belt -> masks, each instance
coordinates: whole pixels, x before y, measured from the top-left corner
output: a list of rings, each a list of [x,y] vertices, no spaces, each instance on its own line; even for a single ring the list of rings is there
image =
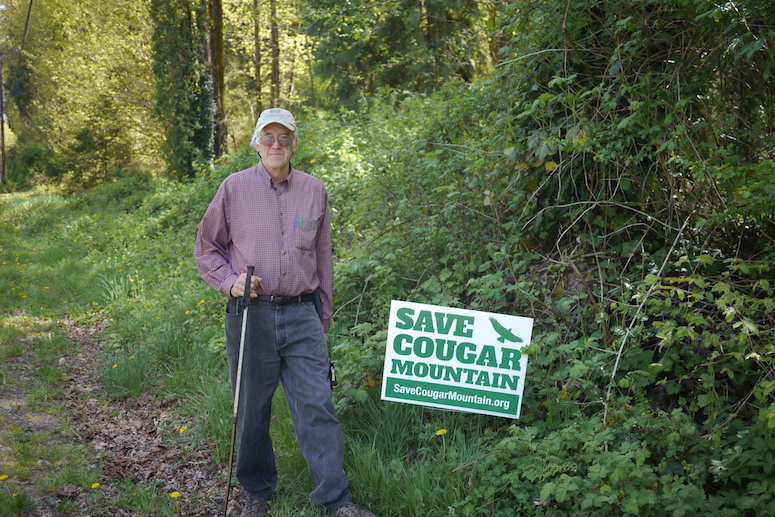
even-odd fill
[[[301,303],[306,302],[313,302],[315,298],[313,293],[307,293],[297,296],[262,295],[260,295],[256,298],[259,301],[265,301],[277,305],[284,305]]]

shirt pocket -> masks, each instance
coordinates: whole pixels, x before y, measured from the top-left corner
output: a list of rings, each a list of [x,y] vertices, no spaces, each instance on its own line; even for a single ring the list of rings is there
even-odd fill
[[[297,248],[304,251],[312,251],[315,247],[317,234],[317,230],[303,229],[296,229],[294,232],[296,237],[295,242]]]
[[[324,214],[322,213],[316,217],[311,217],[304,220],[303,224],[299,224],[299,218],[296,219],[293,230],[295,246],[299,249],[308,252],[314,250],[317,241],[318,231]]]

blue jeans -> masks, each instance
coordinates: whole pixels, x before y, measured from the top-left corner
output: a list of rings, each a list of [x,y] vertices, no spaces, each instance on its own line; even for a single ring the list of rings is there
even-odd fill
[[[255,301],[249,306],[244,350],[237,430],[237,477],[249,497],[269,499],[277,482],[277,473],[271,439],[269,434],[272,399],[278,383],[282,383],[300,447],[316,490],[310,494],[310,499],[332,511],[351,500],[348,481],[343,468],[344,440],[331,398],[331,389],[328,376],[329,363],[327,346],[321,322],[312,302],[284,305],[274,305],[267,301]],[[226,343],[230,363],[232,390],[236,384],[238,357],[243,314],[236,314],[236,300],[229,299],[225,323]]]

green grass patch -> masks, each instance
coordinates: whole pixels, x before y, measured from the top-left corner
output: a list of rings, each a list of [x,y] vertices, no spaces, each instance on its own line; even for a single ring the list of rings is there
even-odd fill
[[[117,354],[111,354],[104,359],[99,370],[100,381],[108,397],[115,400],[119,400],[129,397],[138,397],[151,387],[152,379],[147,376],[151,369],[149,364],[150,358],[143,353],[122,352]]]
[[[130,480],[119,481],[118,495],[110,501],[105,501],[103,508],[108,511],[112,508],[118,508],[130,511],[135,515],[152,517],[159,516],[173,516],[178,514],[177,508],[179,504],[178,500],[177,492],[165,490],[158,482],[144,483],[137,483]]]
[[[8,485],[0,488],[0,517],[11,517],[23,515],[29,510],[33,508],[34,504],[33,500],[25,494],[20,491],[7,480],[0,482]]]

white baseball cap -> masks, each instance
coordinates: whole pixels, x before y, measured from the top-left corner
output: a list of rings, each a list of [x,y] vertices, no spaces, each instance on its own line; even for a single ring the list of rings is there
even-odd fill
[[[290,130],[295,132],[297,128],[294,118],[290,111],[280,108],[271,108],[262,112],[257,122],[255,132],[256,135],[266,126],[272,123],[279,123]]]

